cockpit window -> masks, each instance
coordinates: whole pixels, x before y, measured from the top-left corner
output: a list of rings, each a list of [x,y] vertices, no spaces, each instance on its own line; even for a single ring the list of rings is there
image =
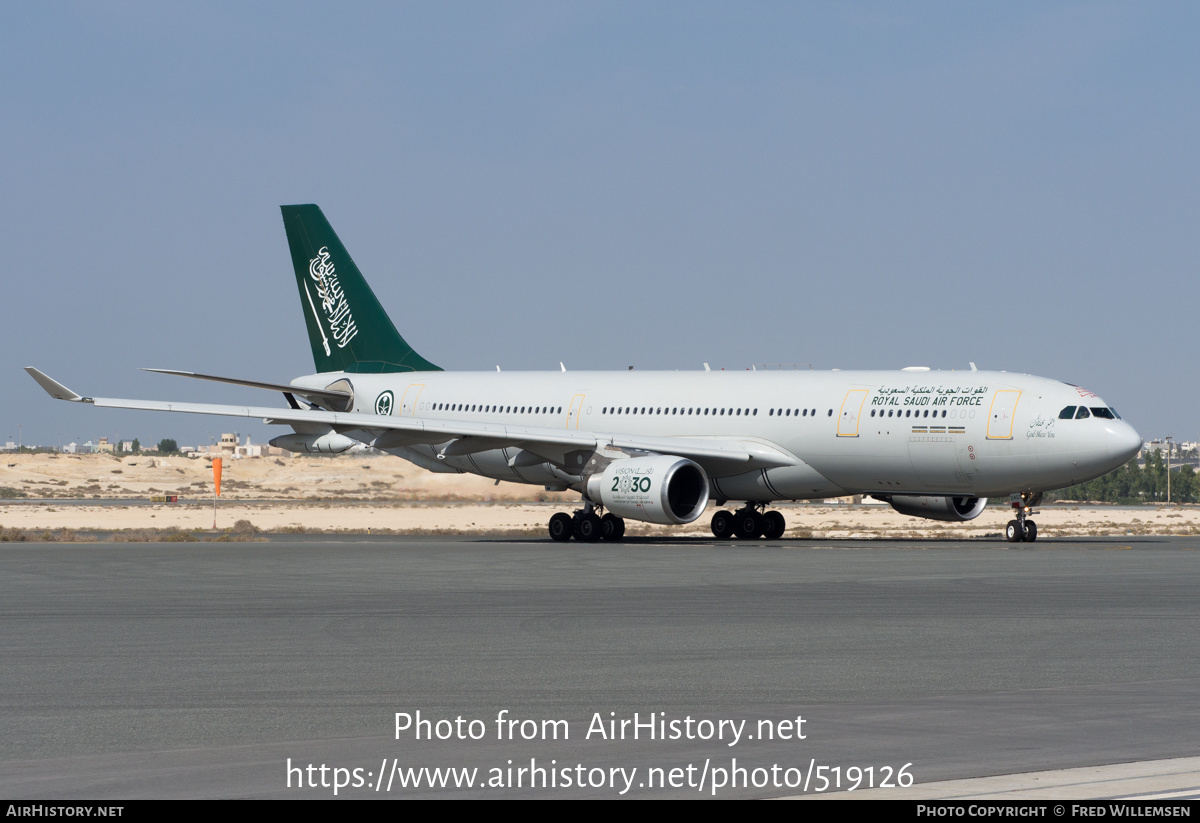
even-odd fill
[[[1087,407],[1080,406],[1075,419],[1083,419],[1087,418],[1091,416],[1089,412]]]
[[[1108,407],[1108,409],[1113,415],[1114,419],[1122,419],[1118,412],[1112,407]]]
[[[1108,419],[1115,419],[1113,412],[1108,407],[1091,407],[1090,411],[1094,417]]]
[[[1077,408],[1076,406],[1067,406],[1059,413],[1059,419],[1073,419],[1075,415]]]

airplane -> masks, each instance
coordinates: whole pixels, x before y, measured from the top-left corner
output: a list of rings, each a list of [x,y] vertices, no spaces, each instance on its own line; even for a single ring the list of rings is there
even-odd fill
[[[621,540],[626,519],[664,525],[691,524],[715,502],[710,528],[717,539],[779,539],[787,529],[784,517],[770,503],[869,494],[907,515],[941,521],[965,522],[981,515],[989,498],[1008,498],[1015,513],[1004,534],[1009,542],[1034,542],[1038,529],[1031,517],[1044,492],[1094,479],[1117,468],[1139,453],[1143,438],[1107,403],[1085,388],[1048,378],[1000,371],[934,371],[924,366],[878,371],[718,370],[661,372],[615,371],[485,372],[446,372],[420,355],[400,335],[317,205],[283,205],[281,209],[316,371],[283,384],[164,369],[152,371],[283,393],[287,407],[222,405],[81,396],[32,366],[25,369],[53,398],[103,407],[256,418],[293,429],[270,443],[297,453],[339,453],[363,443],[435,472],[466,473],[582,494],[581,509],[553,514],[547,528],[553,541]]]

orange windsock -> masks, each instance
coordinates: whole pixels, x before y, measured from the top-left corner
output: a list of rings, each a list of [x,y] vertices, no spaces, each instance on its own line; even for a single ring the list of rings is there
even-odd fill
[[[213,458],[212,465],[214,477],[215,491],[216,496],[220,496],[220,491],[222,467],[222,458]]]

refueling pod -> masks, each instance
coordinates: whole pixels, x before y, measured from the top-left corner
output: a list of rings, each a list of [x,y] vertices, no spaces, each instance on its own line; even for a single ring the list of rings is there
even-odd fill
[[[269,441],[269,445],[293,452],[322,453],[338,453],[345,452],[360,442],[339,433],[331,431],[323,434],[308,434],[296,433],[280,436]]]
[[[614,516],[663,525],[680,525],[694,521],[703,513],[708,501],[709,481],[703,469],[693,461],[674,455],[654,455],[614,460],[602,471],[594,473],[586,481],[586,495],[592,502],[603,506]]]
[[[987,503],[988,498],[902,495],[892,495],[885,497],[877,496],[877,499],[885,499],[894,509],[902,514],[940,521],[960,522],[973,519],[982,513]]]

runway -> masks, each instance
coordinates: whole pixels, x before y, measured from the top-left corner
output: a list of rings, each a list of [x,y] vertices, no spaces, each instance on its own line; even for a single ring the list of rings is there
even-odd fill
[[[875,783],[907,766],[915,798],[925,782],[1194,756],[1200,735],[1200,615],[1198,538],[1069,539],[1020,544],[945,541],[720,543],[699,539],[588,545],[478,537],[343,538],[320,537],[242,544],[4,544],[0,555],[0,794],[9,798],[333,797],[334,768],[347,770],[337,797],[671,797],[769,797],[800,794],[796,786],[754,785],[755,769],[808,781],[870,766]],[[476,769],[471,788],[397,786],[422,767]],[[416,740],[410,728],[397,735],[395,715],[428,720],[464,720],[448,740]],[[504,734],[496,718],[539,721],[539,738],[555,730],[559,739],[521,740],[521,724]],[[631,721],[622,740],[596,733],[596,720]],[[649,720],[679,723],[676,739],[649,738]],[[478,740],[457,738],[472,719],[485,729]],[[748,785],[734,787],[740,765]]]

